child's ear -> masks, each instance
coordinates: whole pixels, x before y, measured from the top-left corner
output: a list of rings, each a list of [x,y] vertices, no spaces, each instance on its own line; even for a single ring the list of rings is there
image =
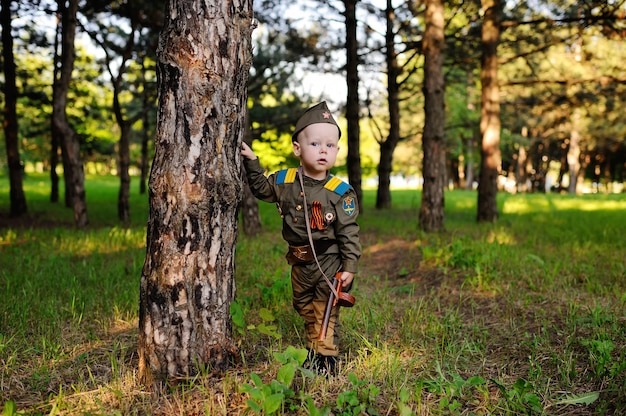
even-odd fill
[[[293,141],[292,143],[294,155],[297,157],[299,157],[301,152],[300,144],[296,141]]]

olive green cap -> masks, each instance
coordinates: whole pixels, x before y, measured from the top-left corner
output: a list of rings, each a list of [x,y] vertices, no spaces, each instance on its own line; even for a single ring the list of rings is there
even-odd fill
[[[292,135],[292,141],[296,141],[299,133],[309,125],[319,123],[328,123],[337,126],[339,137],[341,137],[341,131],[339,127],[328,108],[327,103],[323,101],[308,109],[307,109],[303,115],[297,121],[294,133]]]

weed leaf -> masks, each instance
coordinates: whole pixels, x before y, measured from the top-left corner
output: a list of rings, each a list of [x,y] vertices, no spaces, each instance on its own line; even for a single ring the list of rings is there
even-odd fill
[[[14,402],[10,400],[6,402],[5,402],[3,411],[2,416],[12,416],[17,414],[15,402]]]
[[[259,315],[263,321],[268,322],[272,322],[276,319],[275,318],[273,314],[269,309],[265,308],[261,308],[259,312]]]
[[[287,386],[290,386],[295,376],[297,367],[295,363],[289,363],[282,366],[278,371],[277,376],[277,380]]]
[[[265,402],[263,404],[263,408],[266,414],[271,414],[276,412],[280,407],[284,397],[282,393],[276,393],[270,395],[265,398]]]
[[[557,405],[562,405],[583,404],[588,405],[596,401],[599,397],[599,392],[588,392],[583,394],[568,396],[562,399],[555,403]]]

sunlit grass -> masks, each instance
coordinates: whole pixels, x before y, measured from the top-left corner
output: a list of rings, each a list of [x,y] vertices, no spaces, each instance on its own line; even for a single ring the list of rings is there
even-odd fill
[[[427,235],[417,228],[420,194],[415,191],[394,191],[391,211],[374,209],[375,191],[367,190],[361,223],[364,246],[362,265],[353,290],[358,304],[342,311],[342,375],[332,380],[300,378],[292,387],[303,400],[295,409],[283,409],[282,414],[308,414],[307,399],[319,409],[345,415],[356,410],[341,398],[373,408],[377,414],[532,414],[536,403],[548,414],[618,414],[626,410],[624,387],[626,380],[626,268],[623,257],[626,246],[625,195],[499,195],[500,218],[495,224],[476,224],[476,192],[446,191],[445,231]],[[291,307],[289,269],[285,261],[285,245],[280,236],[280,218],[273,204],[260,204],[264,231],[253,239],[240,233],[236,256],[236,297],[244,312],[246,325],[235,336],[241,361],[220,379],[202,374],[155,399],[137,380],[136,352],[139,281],[145,253],[147,195],[140,195],[134,180],[131,201],[132,222],[123,226],[116,218],[118,179],[89,177],[87,193],[90,223],[85,231],[73,228],[71,212],[60,203],[50,204],[46,179],[31,176],[25,181],[30,217],[40,225],[0,228],[0,367],[0,406],[10,400],[27,414],[250,414],[241,386],[257,373],[269,387],[281,368],[272,354],[302,343],[302,322]],[[261,307],[271,312],[278,338],[259,331]],[[8,185],[0,183],[0,212],[8,212]],[[584,394],[597,394],[597,399],[586,404]]]

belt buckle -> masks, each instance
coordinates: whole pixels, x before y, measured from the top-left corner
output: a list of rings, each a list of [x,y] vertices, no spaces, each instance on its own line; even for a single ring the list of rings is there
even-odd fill
[[[298,247],[294,247],[294,255],[299,259],[303,261],[307,261],[307,254],[309,253],[307,249],[307,246],[296,246]]]

